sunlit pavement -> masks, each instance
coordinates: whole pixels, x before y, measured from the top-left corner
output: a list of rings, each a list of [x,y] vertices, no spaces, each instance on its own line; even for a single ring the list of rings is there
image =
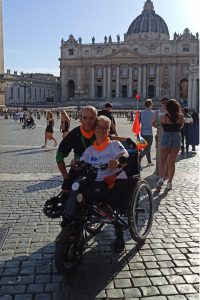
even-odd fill
[[[22,129],[21,123],[11,120],[0,119],[0,227],[11,228],[0,253],[0,300],[30,300],[57,300],[68,299],[72,300],[109,299],[115,299],[182,300],[186,299],[190,300],[199,299],[198,289],[199,239],[199,224],[198,220],[199,198],[199,150],[195,153],[191,152],[184,156],[178,156],[172,190],[167,192],[164,186],[159,195],[154,193],[154,221],[151,232],[142,248],[137,252],[135,248],[136,244],[126,231],[126,251],[120,258],[112,255],[109,245],[114,236],[112,227],[107,225],[99,235],[90,239],[77,276],[70,279],[65,280],[58,274],[54,264],[54,242],[60,228],[58,219],[52,220],[43,215],[42,208],[45,201],[59,192],[62,180],[57,168],[55,160],[56,150],[49,140],[47,149],[40,148],[44,142],[45,119],[36,120],[37,125],[35,129]],[[118,134],[124,136],[133,136],[131,129],[132,125],[124,118],[119,118],[117,122]],[[146,161],[144,158],[142,177],[148,181],[153,190],[157,179],[153,174],[155,166],[146,167]],[[59,128],[60,122],[55,121],[55,136],[59,143],[62,137]],[[152,157],[155,164],[155,149],[153,144],[152,151]],[[71,129],[79,123],[73,120]]]

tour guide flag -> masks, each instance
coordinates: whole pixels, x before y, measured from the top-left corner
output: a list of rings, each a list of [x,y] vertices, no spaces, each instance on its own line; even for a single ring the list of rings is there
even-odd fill
[[[135,133],[136,137],[136,146],[138,150],[141,150],[145,148],[148,144],[145,139],[141,136],[141,131],[139,119],[139,112],[137,109],[136,113],[132,128],[132,131]]]

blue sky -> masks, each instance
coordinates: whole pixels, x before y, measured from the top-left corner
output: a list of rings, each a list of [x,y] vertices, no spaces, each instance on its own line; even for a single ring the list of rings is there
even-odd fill
[[[4,43],[4,70],[10,69],[13,74],[14,70],[26,72],[35,72],[50,73],[55,75],[59,75],[59,63],[61,39],[67,40],[70,34],[73,34],[75,38],[82,37],[82,43],[90,43],[93,36],[95,36],[95,42],[103,42],[105,35],[111,35],[114,42],[116,39],[118,33],[123,41],[123,37],[132,21],[142,12],[145,0],[40,0],[2,0],[3,4],[3,21]],[[199,29],[199,22],[200,0],[153,0],[155,12],[163,18],[167,24],[170,34],[171,39],[175,31],[180,34],[187,27],[195,34]]]

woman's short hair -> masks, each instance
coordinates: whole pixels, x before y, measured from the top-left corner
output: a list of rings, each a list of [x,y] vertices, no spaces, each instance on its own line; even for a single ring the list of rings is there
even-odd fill
[[[111,120],[107,117],[102,115],[97,118],[97,123],[96,123],[97,125],[98,121],[103,121],[107,123],[110,129],[111,125]]]

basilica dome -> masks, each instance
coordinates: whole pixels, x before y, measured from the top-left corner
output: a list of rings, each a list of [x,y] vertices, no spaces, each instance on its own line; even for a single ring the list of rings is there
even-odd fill
[[[165,22],[160,16],[155,13],[153,4],[151,0],[147,0],[144,5],[144,8],[142,12],[139,16],[135,18],[129,27],[128,32],[127,30],[127,35],[130,35],[135,36],[136,39],[139,35],[141,37],[145,37],[150,36],[150,38],[152,38],[167,39],[169,40],[169,33],[168,28]]]

